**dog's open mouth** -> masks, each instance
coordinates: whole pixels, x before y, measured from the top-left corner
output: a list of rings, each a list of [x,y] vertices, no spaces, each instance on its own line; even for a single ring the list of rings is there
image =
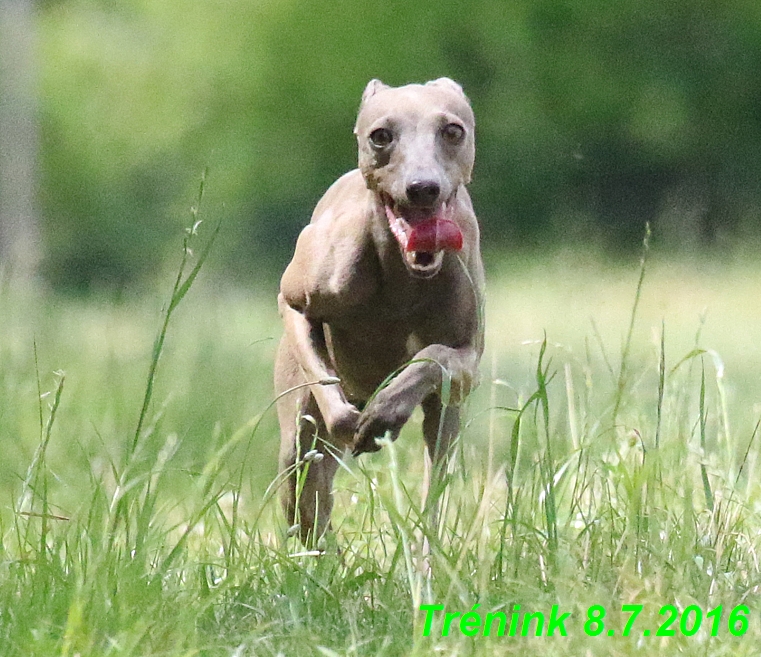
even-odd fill
[[[463,241],[462,234],[458,226],[450,217],[450,207],[446,201],[433,208],[424,208],[400,205],[384,195],[383,200],[385,211],[391,231],[400,245],[407,269],[415,276],[426,278],[434,276],[441,268],[445,252],[461,250]]]

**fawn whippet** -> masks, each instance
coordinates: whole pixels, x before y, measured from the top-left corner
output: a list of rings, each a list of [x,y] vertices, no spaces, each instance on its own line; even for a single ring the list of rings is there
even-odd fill
[[[440,466],[460,428],[460,404],[477,381],[477,369],[483,349],[483,270],[479,244],[479,230],[468,192],[475,152],[473,111],[460,86],[446,77],[426,83],[393,88],[373,79],[363,94],[355,130],[359,153],[359,167],[338,179],[317,204],[310,223],[300,234],[293,257],[282,278],[278,302],[285,330],[277,355],[275,375],[281,436],[280,466],[283,473],[291,471],[282,501],[289,521],[300,525],[301,540],[311,544],[327,530],[332,506],[332,483],[341,455],[350,448],[355,455],[380,449],[374,440],[385,435],[394,440],[418,404],[424,411],[423,434],[431,460]],[[311,449],[322,456],[312,459],[299,486],[294,467]]]

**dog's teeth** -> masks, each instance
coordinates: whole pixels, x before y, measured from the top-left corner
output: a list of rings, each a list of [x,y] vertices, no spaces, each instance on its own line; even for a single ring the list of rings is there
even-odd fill
[[[389,218],[389,225],[391,230],[395,237],[404,249],[406,249],[408,240],[408,236],[405,230],[405,223],[403,219],[399,217],[394,216]]]

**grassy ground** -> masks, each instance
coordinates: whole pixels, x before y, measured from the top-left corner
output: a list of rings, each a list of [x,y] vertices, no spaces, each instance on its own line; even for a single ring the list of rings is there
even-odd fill
[[[177,655],[745,655],[756,654],[760,639],[761,501],[757,475],[761,384],[758,378],[761,268],[745,264],[711,266],[650,262],[638,296],[639,263],[617,265],[560,253],[491,261],[483,384],[473,396],[443,502],[444,522],[437,531],[419,511],[423,462],[418,415],[393,447],[346,463],[337,480],[334,540],[322,557],[304,551],[286,532],[275,501],[277,429],[272,410],[271,369],[278,327],[272,290],[231,290],[201,278],[173,312],[155,375],[148,386],[152,349],[168,304],[168,291],[113,301],[64,299],[36,288],[5,284],[0,298],[0,656]],[[524,620],[524,611],[545,614],[544,635],[554,607],[568,636],[533,636],[508,636],[510,619]],[[420,555],[424,534],[431,544],[430,576]],[[506,636],[497,636],[501,612],[508,622]],[[621,636],[636,607],[642,605],[627,636]],[[587,621],[604,608],[604,625]]]

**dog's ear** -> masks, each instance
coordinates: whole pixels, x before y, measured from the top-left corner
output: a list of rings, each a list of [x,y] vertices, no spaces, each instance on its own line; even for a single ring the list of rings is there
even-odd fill
[[[370,98],[378,92],[390,87],[378,79],[372,79],[367,85],[362,95],[361,104],[363,104]]]
[[[372,79],[367,85],[363,93],[360,105],[359,112],[360,115],[365,104],[370,98],[380,91],[391,88],[378,79]],[[354,133],[358,135],[358,122],[355,126]]]
[[[426,85],[439,86],[446,87],[453,90],[461,95],[465,97],[464,92],[460,84],[451,79],[447,77],[442,77],[435,80],[427,82]]]

